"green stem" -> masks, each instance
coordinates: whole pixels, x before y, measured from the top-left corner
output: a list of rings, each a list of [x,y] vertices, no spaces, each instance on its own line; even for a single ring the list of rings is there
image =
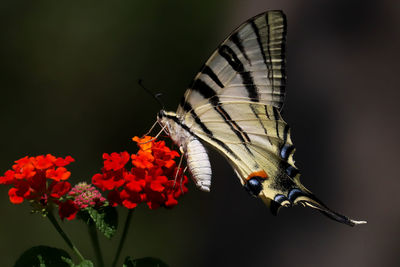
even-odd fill
[[[125,221],[125,223],[121,239],[113,262],[112,267],[115,267],[118,261],[123,246],[129,229],[131,217],[132,217],[133,209],[129,209],[129,211]]]
[[[47,216],[51,222],[58,232],[62,237],[69,247],[71,248],[81,261],[82,261],[86,260],[84,258],[77,248],[72,242],[66,234],[62,229],[58,223],[52,212],[48,212]]]
[[[88,223],[88,229],[90,237],[94,250],[95,254],[99,267],[105,267],[102,254],[98,239],[97,230],[94,222],[90,219]]]

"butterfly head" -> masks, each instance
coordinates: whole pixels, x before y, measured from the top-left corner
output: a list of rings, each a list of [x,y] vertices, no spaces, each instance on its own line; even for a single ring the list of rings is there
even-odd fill
[[[170,127],[170,120],[167,115],[167,112],[164,110],[162,109],[158,112],[157,117],[157,121],[166,133],[168,131]]]
[[[157,119],[158,123],[168,131],[171,127],[171,123],[173,122],[176,117],[176,114],[172,112],[168,112],[162,109],[162,110],[159,111],[157,115]]]
[[[162,110],[159,111],[157,115],[157,120],[159,120],[164,117],[166,116],[166,111],[162,109]]]

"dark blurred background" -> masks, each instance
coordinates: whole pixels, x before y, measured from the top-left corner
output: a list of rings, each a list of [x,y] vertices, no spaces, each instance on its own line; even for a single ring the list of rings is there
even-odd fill
[[[399,266],[400,230],[398,153],[400,146],[398,67],[400,40],[400,4],[395,1],[287,1],[238,1],[149,1],[87,1],[82,2],[58,1],[1,1],[0,62],[1,109],[0,168],[1,173],[11,167],[13,161],[24,156],[51,153],[58,156],[72,155],[77,161],[71,165],[72,183],[89,179],[101,168],[101,153],[127,150],[133,153],[137,148],[130,138],[144,133],[154,122],[159,106],[136,82],[141,77],[148,88],[164,93],[164,100],[168,109],[175,110],[184,91],[200,67],[221,41],[238,25],[252,16],[270,9],[283,9],[288,19],[287,65],[288,83],[284,117],[292,127],[292,138],[297,146],[296,161],[303,173],[302,182],[332,208],[355,219],[367,220],[368,224],[352,228],[332,221],[312,210],[298,207],[282,210],[277,217],[272,216],[261,201],[250,197],[241,186],[227,162],[214,151],[210,151],[213,170],[213,184],[211,193],[200,192],[192,183],[189,192],[173,210],[149,211],[145,205],[135,211],[126,246],[122,254],[136,257],[153,256],[161,258],[173,266]],[[29,204],[14,205],[9,202],[7,192],[10,187],[2,186],[0,190],[0,261],[2,266],[11,266],[22,251],[32,246],[42,244],[68,250],[47,219],[29,213]],[[94,257],[84,225],[75,221],[61,224],[87,257]],[[104,254],[110,264],[122,229],[112,241],[102,238]],[[126,211],[120,208],[121,220],[125,219]]]

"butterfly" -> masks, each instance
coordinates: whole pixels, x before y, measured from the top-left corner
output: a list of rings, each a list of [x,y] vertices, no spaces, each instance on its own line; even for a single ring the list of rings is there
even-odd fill
[[[280,114],[284,100],[286,80],[285,66],[286,18],[283,12],[274,10],[262,13],[246,21],[235,30],[222,42],[204,65],[184,94],[176,112],[169,112],[162,109],[157,116],[157,120],[164,130],[179,147],[186,160],[188,168],[196,184],[201,190],[209,191],[211,184],[211,165],[203,143],[210,145],[222,154],[232,166],[241,183],[250,194],[263,200],[275,215],[281,207],[287,207],[298,204],[316,209],[334,220],[352,226],[367,222],[353,220],[330,209],[301,184],[299,171],[295,164],[293,157],[295,150],[291,137],[291,130]]]

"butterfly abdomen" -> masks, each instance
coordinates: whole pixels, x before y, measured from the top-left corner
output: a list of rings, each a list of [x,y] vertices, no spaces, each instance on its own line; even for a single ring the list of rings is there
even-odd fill
[[[211,173],[212,175],[211,169],[210,162],[205,148],[197,138],[193,138],[187,145],[186,158],[187,156],[187,165],[191,174],[197,185],[201,190],[206,191],[210,191],[211,179]]]

